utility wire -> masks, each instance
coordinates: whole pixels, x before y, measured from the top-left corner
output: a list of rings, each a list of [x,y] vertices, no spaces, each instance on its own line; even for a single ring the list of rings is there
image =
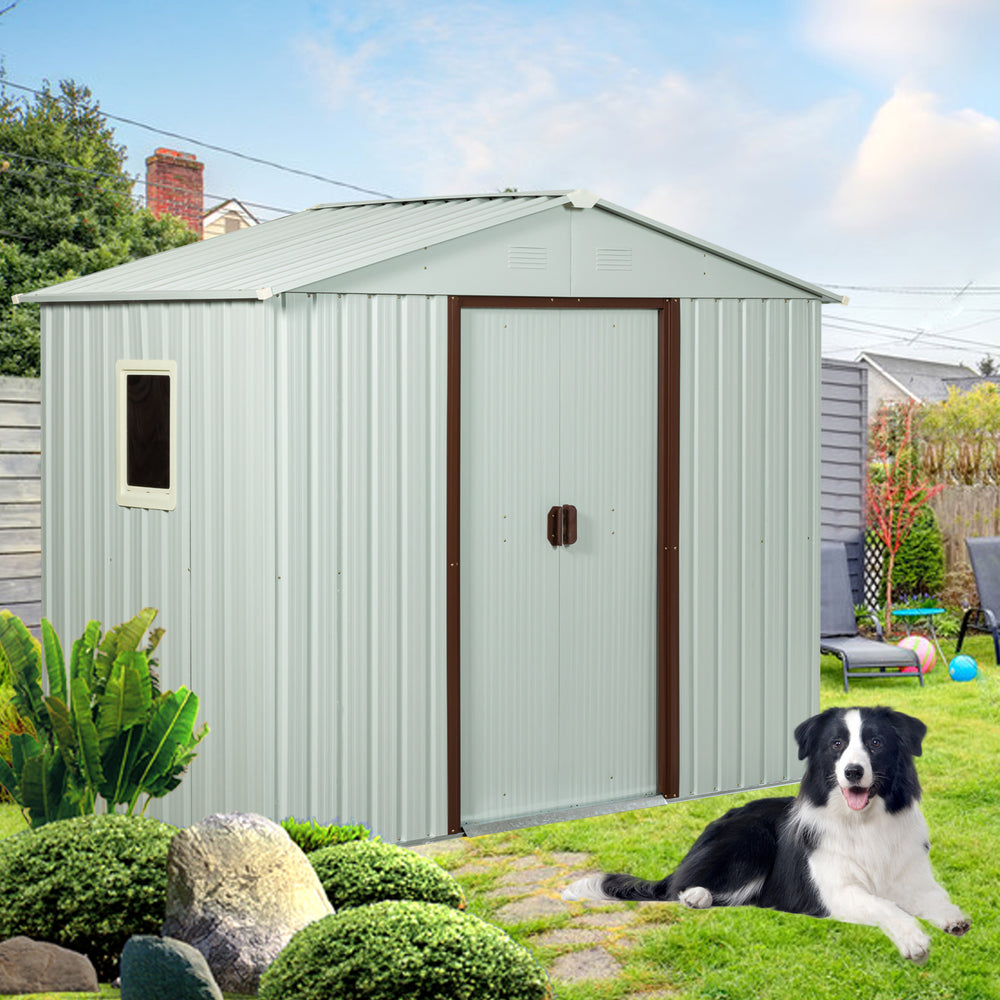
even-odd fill
[[[137,174],[134,178],[127,174],[115,174],[65,163],[58,161],[30,156],[19,152],[0,150],[0,157],[13,157],[40,164],[52,166],[100,177],[118,180],[124,177],[134,184],[150,186],[149,182],[141,179]],[[265,205],[227,196],[203,192],[203,197],[222,201],[235,200],[246,206],[293,215],[291,210]],[[155,181],[152,185],[160,190],[186,194],[191,194],[185,189],[167,185]],[[33,176],[30,172],[6,169],[0,172],[29,176]]]
[[[280,170],[378,197],[392,199],[391,195],[289,166],[173,132],[155,127],[137,120],[111,114],[101,109],[99,113],[105,118],[124,123],[191,144]],[[46,92],[5,80],[0,81],[2,87],[10,87],[42,97]]]
[[[920,285],[908,286],[879,286],[843,285],[832,283],[824,283],[823,287],[847,291],[862,291],[892,294],[945,295],[959,296],[978,295],[995,295],[1000,294],[1000,285],[969,287],[969,284],[962,286],[924,286]]]

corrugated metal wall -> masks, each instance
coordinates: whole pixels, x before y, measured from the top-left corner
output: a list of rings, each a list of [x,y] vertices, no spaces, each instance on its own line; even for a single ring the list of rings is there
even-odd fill
[[[165,819],[184,824],[216,811],[253,810],[279,819],[293,811],[368,823],[387,839],[416,839],[445,831],[444,618],[444,455],[446,319],[444,299],[292,296],[270,302],[48,307],[43,341],[49,382],[45,408],[45,609],[68,644],[91,617],[115,624],[148,603],[159,607],[166,632],[162,656],[164,685],[189,684],[202,700],[201,717],[213,728],[187,778],[159,809]],[[171,359],[178,363],[181,448],[178,509],[171,513],[119,508],[114,493],[114,365],[119,358]]]
[[[254,810],[279,819],[292,812],[369,824],[388,841],[440,836],[447,831],[445,652],[446,299],[426,296],[289,295],[263,303],[221,302],[46,306],[44,323],[44,608],[68,644],[91,616],[113,625],[148,603],[161,608],[163,684],[188,684],[202,697],[202,717],[213,729],[183,785],[165,800],[159,814],[180,824],[226,809]],[[811,300],[687,300],[682,302],[681,607],[681,796],[688,797],[788,781],[799,775],[791,729],[818,706],[818,579],[819,303]],[[121,509],[114,500],[114,367],[119,358],[171,359],[177,361],[181,452],[176,512]]]
[[[818,707],[818,535],[819,303],[812,300],[681,300],[682,351],[680,527],[680,794],[687,797],[779,784],[801,776],[791,730]]]

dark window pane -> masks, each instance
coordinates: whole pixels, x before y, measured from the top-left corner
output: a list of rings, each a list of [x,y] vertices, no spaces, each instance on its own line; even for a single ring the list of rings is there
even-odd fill
[[[169,375],[129,374],[127,378],[127,482],[129,486],[162,489],[170,489],[170,379]]]

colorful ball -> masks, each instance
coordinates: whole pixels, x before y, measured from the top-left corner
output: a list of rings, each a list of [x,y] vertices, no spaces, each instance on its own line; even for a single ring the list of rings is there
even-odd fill
[[[973,680],[977,676],[978,670],[977,663],[972,657],[965,654],[958,654],[949,662],[949,674],[952,679],[959,682],[964,682]]]
[[[936,650],[930,640],[923,636],[915,635],[910,635],[900,641],[897,645],[901,647],[913,650],[917,655],[921,668],[922,673],[927,674],[932,668],[936,659]],[[901,672],[916,672],[916,667],[904,667]]]

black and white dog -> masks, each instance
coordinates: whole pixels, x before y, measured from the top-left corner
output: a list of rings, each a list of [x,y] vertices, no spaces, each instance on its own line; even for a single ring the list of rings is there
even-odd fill
[[[707,826],[676,870],[658,883],[617,873],[581,879],[564,890],[563,899],[679,901],[691,908],[750,905],[880,927],[904,957],[920,964],[927,959],[930,941],[915,918],[923,918],[951,935],[962,936],[971,925],[931,874],[927,826],[919,808],[920,786],[912,757],[920,755],[926,726],[918,719],[888,708],[830,709],[799,724],[794,733],[806,770],[797,797],[764,798],[730,811]]]

